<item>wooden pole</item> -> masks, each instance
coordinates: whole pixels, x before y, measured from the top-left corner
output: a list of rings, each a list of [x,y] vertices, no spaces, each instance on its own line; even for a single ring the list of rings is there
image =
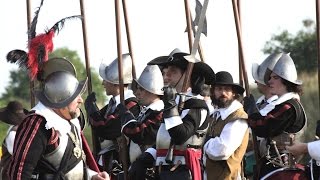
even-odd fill
[[[133,79],[136,79],[136,70],[135,65],[134,56],[132,48],[131,38],[129,22],[127,11],[126,2],[126,0],[122,0],[123,10],[125,22],[126,31],[128,47],[132,62],[132,73]]]
[[[239,83],[242,87],[244,84],[243,73],[242,62],[241,64],[242,58],[241,60],[242,55],[239,53],[241,53],[240,46],[241,45],[238,45],[239,59]],[[238,13],[239,17],[239,23],[241,26],[241,0],[237,0]],[[242,29],[239,30],[242,32]],[[238,43],[239,44],[239,40]]]
[[[120,17],[120,9],[119,0],[115,0],[115,7],[116,27],[117,45],[118,65],[119,80],[120,92],[120,100],[122,104],[126,104],[124,102],[124,89],[123,78],[122,52],[121,34]],[[117,142],[119,146],[119,157],[122,164],[123,169],[124,173],[124,180],[127,180],[128,178],[128,166],[127,161],[128,163],[127,150],[127,141],[123,133],[118,139],[117,137]]]
[[[29,83],[30,89],[30,102],[31,108],[35,106],[35,97],[33,93],[33,88],[34,90],[35,83],[34,81],[30,79]],[[31,18],[31,9],[30,0],[26,0],[27,16],[27,27],[28,31],[30,29],[31,21],[32,21]],[[32,41],[28,39],[28,42],[30,42]]]
[[[319,100],[319,108],[320,106],[320,11],[319,13],[320,9],[320,4],[319,0],[316,0],[316,18],[317,34],[317,51],[318,67],[318,84]]]
[[[188,39],[189,51],[191,54],[193,40],[192,29],[191,16],[190,9],[189,5],[188,0],[184,0],[185,8],[185,12],[187,27]]]
[[[246,95],[249,96],[250,94],[250,92],[248,80],[247,73],[245,65],[245,60],[243,50],[243,46],[241,30],[240,30],[241,28],[239,20],[239,16],[238,11],[236,0],[232,0],[234,15],[235,22],[237,34],[239,47],[240,49],[239,53],[241,58],[241,65],[243,73],[244,82],[245,82]]]
[[[83,0],[80,0],[80,5],[82,20],[82,27],[83,37],[84,47],[85,57],[86,71],[88,79],[88,93],[90,94],[92,91],[92,86],[91,75],[90,64],[89,53],[87,39],[86,21],[85,10]]]
[[[86,21],[85,10],[83,0],[80,0],[80,7],[82,19],[82,30],[84,46],[85,60],[86,68],[86,72],[88,79],[88,85],[87,83],[88,89],[88,94],[91,94],[92,90],[91,72],[90,65],[89,52],[87,42],[87,36],[86,25]],[[100,150],[101,149],[99,140],[96,132],[91,126],[91,132],[92,146],[94,156],[97,157],[97,155]]]
[[[240,65],[241,63],[243,77],[245,85],[246,92],[246,96],[248,96],[250,95],[250,91],[248,81],[247,73],[245,65],[245,60],[243,50],[242,37],[240,24],[239,17],[239,11],[238,9],[236,0],[232,0],[234,16],[236,27],[238,40],[239,46],[239,51],[240,57],[239,59],[241,60]],[[257,143],[257,137],[253,131],[251,131],[253,147],[254,147],[254,152],[256,163],[257,168],[255,169],[259,170],[260,167],[259,166],[258,167],[260,158],[259,151],[259,147]]]

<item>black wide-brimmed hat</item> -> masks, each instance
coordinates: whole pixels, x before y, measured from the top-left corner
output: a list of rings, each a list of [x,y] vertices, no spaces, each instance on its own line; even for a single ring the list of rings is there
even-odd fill
[[[0,108],[0,120],[8,124],[15,125],[16,125],[20,124],[27,115],[28,114],[28,110],[24,109],[21,103],[17,101],[10,101],[7,106],[2,108]]]
[[[180,68],[184,71],[186,70],[188,65],[188,61],[183,57],[190,54],[183,52],[180,51],[180,49],[176,48],[167,56],[160,56],[152,60],[147,64],[150,65],[157,65],[161,67],[172,66],[176,66]]]
[[[216,78],[216,76],[214,72],[211,67],[207,64],[203,62],[196,62],[198,63],[194,63],[194,68],[193,66],[192,74],[200,76],[203,76],[205,79],[205,84],[210,85],[214,85]]]
[[[234,87],[239,94],[243,94],[245,90],[240,84],[236,83],[233,82],[233,78],[231,74],[229,72],[225,71],[221,71],[217,73],[216,72],[216,76],[215,85],[230,85]]]
[[[184,71],[186,70],[189,62],[183,57],[189,55],[188,53],[182,52],[178,49],[175,49],[175,50],[171,52],[169,56],[160,56],[152,60],[147,64],[150,65],[157,65],[161,67],[172,66],[172,65],[176,66],[180,68]],[[215,74],[211,67],[207,64],[202,62],[196,62],[198,63],[194,63],[194,68],[193,66],[192,74],[197,74],[195,75],[203,76],[205,79],[205,84],[211,85],[214,84],[215,78]]]

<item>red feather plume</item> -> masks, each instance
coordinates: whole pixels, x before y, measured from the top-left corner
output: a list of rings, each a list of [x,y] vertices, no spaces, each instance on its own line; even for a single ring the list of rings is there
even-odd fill
[[[70,16],[62,19],[54,24],[51,28],[47,30],[43,34],[36,35],[36,26],[38,21],[38,17],[44,0],[41,0],[40,6],[38,8],[36,12],[28,32],[28,47],[29,51],[27,53],[21,50],[14,50],[9,52],[7,56],[7,61],[13,63],[17,63],[20,67],[27,68],[29,71],[30,79],[34,80],[42,69],[43,64],[48,60],[49,53],[51,53],[54,47],[53,42],[53,38],[55,34],[62,30],[66,20],[75,19],[81,19],[81,15]]]
[[[31,79],[34,79],[37,75],[39,71],[39,68],[41,68],[42,64],[48,60],[48,56],[53,50],[54,44],[53,46],[53,41],[52,41],[55,34],[56,33],[52,30],[47,33],[44,33],[36,36],[35,38],[31,39],[31,41],[29,45],[28,62],[28,66],[30,73]]]

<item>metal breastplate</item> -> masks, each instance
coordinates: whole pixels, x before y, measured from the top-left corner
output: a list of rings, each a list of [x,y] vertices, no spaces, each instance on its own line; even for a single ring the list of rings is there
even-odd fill
[[[192,135],[184,144],[180,145],[176,145],[175,149],[182,150],[184,150],[190,146],[190,145],[196,147],[202,147],[203,144],[205,140],[208,129],[208,126],[206,129],[202,130],[198,130],[197,129],[196,134]]]
[[[156,139],[156,149],[168,149],[168,146],[169,148],[171,138],[168,132],[165,127],[165,123],[161,123],[160,127],[159,127]]]
[[[129,150],[130,162],[132,163],[136,160],[138,156],[142,154],[140,146],[132,141],[130,143]]]
[[[206,129],[202,130],[197,130],[196,134],[192,135],[188,140],[181,145],[175,145],[175,150],[179,150],[181,151],[186,150],[191,144],[191,147],[197,147],[201,148],[205,140],[206,135],[208,128],[208,126]],[[161,123],[161,125],[158,131],[157,135],[156,144],[156,148],[159,149],[168,149],[170,144],[171,138],[168,132],[165,128],[165,124],[163,123]],[[179,161],[182,163],[180,164],[185,164],[185,157],[183,156],[175,156],[173,164],[175,164]],[[156,162],[156,166],[158,166],[161,162],[161,164],[166,165],[165,158],[166,157],[157,157]]]
[[[192,135],[188,140],[181,145],[177,145],[176,144],[175,149],[180,150],[185,150],[189,145],[202,147],[201,146],[203,145],[207,131],[208,131],[208,126],[206,129],[202,130],[198,130],[197,129],[196,134]],[[168,132],[165,128],[165,124],[163,123],[161,123],[160,127],[157,134],[156,144],[156,148],[159,149],[168,149],[168,146],[169,148],[171,138]]]
[[[59,137],[59,146],[52,152],[48,154],[44,155],[44,159],[48,161],[49,162],[57,169],[59,168],[60,164],[61,161],[67,146],[68,142],[68,136],[65,134]]]

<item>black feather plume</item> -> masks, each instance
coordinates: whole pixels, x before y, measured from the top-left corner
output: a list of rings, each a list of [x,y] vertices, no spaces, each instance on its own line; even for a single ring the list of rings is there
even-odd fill
[[[8,53],[6,57],[8,62],[13,63],[14,63],[18,64],[20,68],[24,68],[27,69],[27,66],[26,65],[28,60],[28,56],[27,52],[24,52],[26,51],[15,49],[17,50],[13,50]]]
[[[44,0],[41,0],[41,1],[40,5],[35,13],[35,15],[31,23],[30,28],[28,31],[28,40],[29,40],[33,39],[36,35],[36,27],[38,19],[38,16]]]
[[[46,31],[46,33],[47,33],[53,30],[54,32],[58,34],[60,31],[64,26],[66,20],[76,19],[80,18],[78,19],[82,19],[82,16],[80,15],[76,15],[72,16],[66,17],[55,23],[51,28]]]

